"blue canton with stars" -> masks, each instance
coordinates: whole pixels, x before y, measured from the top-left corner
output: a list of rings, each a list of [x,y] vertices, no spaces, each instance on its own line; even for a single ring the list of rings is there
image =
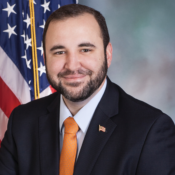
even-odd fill
[[[0,3],[0,46],[6,53],[16,66],[28,84],[30,89],[31,97],[32,101],[34,98],[34,90],[33,73],[32,54],[31,33],[30,24],[31,26],[30,19],[30,15],[29,0],[1,0]],[[52,12],[64,5],[76,3],[78,2],[75,0],[33,0],[35,12],[35,17],[36,39],[37,50],[38,64],[38,71],[40,87],[40,93],[49,86],[46,76],[45,68],[43,60],[43,55],[42,36],[45,22]]]

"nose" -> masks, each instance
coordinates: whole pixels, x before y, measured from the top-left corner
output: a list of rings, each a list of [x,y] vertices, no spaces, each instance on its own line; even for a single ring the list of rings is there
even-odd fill
[[[68,53],[66,59],[65,68],[72,71],[78,70],[80,68],[80,64],[78,56],[76,53]]]

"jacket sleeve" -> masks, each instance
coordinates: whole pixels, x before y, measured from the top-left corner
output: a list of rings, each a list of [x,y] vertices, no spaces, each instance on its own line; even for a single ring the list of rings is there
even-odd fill
[[[18,171],[17,165],[18,163],[17,156],[17,152],[15,143],[13,139],[12,126],[13,128],[13,119],[14,111],[13,111],[9,119],[7,130],[5,134],[4,138],[1,143],[0,154],[0,175],[15,175],[19,174]]]
[[[137,175],[175,175],[175,127],[173,122],[169,117],[164,114],[161,115],[154,123],[151,128],[148,134],[147,135],[145,142],[143,146],[138,165],[137,170]]]

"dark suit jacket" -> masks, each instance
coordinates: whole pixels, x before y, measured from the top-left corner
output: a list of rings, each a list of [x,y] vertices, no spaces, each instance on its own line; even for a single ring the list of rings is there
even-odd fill
[[[107,88],[95,112],[86,135],[77,161],[75,167],[74,175],[175,175],[175,129],[174,124],[170,118],[159,110],[133,98],[125,93],[121,88],[114,84],[108,79]],[[59,117],[60,95],[56,93],[49,96],[18,107],[13,111],[9,120],[8,129],[2,142],[0,153],[0,175],[59,175],[59,169],[60,145],[59,140]],[[99,124],[106,128],[106,132],[99,132],[98,128]]]

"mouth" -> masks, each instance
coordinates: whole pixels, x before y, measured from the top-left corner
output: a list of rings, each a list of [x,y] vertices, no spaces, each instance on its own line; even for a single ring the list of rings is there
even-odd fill
[[[58,74],[58,77],[63,79],[65,82],[70,83],[75,83],[73,82],[77,83],[76,82],[78,83],[83,82],[81,81],[89,75],[90,77],[92,73],[92,71],[88,70],[84,70],[80,69],[76,71],[73,71],[67,70]]]
[[[73,75],[69,75],[63,76],[61,77],[67,81],[76,81],[77,82],[82,80],[86,75],[80,74],[77,74]]]

